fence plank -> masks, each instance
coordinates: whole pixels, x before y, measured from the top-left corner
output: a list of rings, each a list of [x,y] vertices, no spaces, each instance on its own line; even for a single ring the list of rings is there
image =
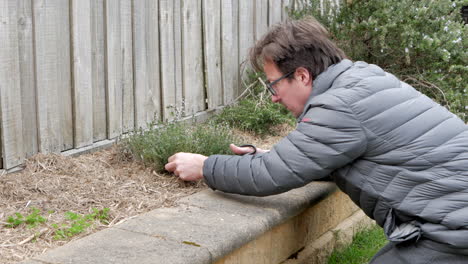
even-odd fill
[[[148,123],[159,120],[160,116],[160,101],[159,68],[159,46],[158,13],[158,1],[148,0],[134,1],[134,32],[135,76],[135,126],[138,128],[146,128]]]
[[[160,0],[159,4],[160,22],[159,20],[160,42],[161,80],[162,102],[163,106],[162,107],[163,117],[165,121],[171,119],[171,114],[176,104],[175,77],[175,53],[174,48],[175,44],[174,33],[174,26],[173,22],[174,18],[174,2],[171,0]]]
[[[106,106],[106,71],[105,67],[106,63],[105,56],[105,32],[104,27],[105,23],[104,0],[91,0],[91,26],[92,48],[92,91],[93,91],[92,95],[93,123],[93,140],[94,142],[106,139],[107,135]]]
[[[123,97],[123,70],[122,65],[123,61],[121,43],[121,32],[120,5],[121,1],[110,0],[106,0],[105,6],[106,14],[106,50],[107,90],[107,104],[108,138],[111,139],[119,136],[123,131]]]
[[[254,29],[255,25],[254,16],[255,15],[254,2],[252,1],[240,1],[239,4],[239,45],[240,61],[241,63],[245,61],[247,57],[249,48],[254,42]]]
[[[234,0],[222,0],[221,14],[222,24],[221,22],[222,30],[222,69],[223,81],[224,105],[231,104],[235,98],[239,95],[239,91],[238,87],[239,81],[239,60],[238,37],[238,1]]]
[[[91,70],[92,66],[91,49],[91,5],[90,0],[72,0],[71,12],[72,16],[72,36],[73,58],[73,92],[74,122],[74,143],[75,149],[93,144],[93,137],[92,92],[92,77]]]
[[[215,108],[223,104],[223,89],[221,71],[221,2],[218,0],[204,0],[203,5],[203,16],[204,18],[203,22],[204,31],[204,59],[206,80],[208,109],[212,109]]]
[[[183,16],[182,20],[183,28],[182,36],[183,52],[183,80],[184,88],[185,110],[185,115],[191,115],[196,113],[205,109],[204,87],[203,66],[202,21],[202,4],[201,0],[185,0],[183,3],[182,12]]]
[[[123,131],[124,133],[133,131],[135,127],[134,114],[134,94],[133,65],[132,20],[132,0],[121,0],[120,11],[121,35],[121,39],[122,65],[121,63],[122,71],[122,77],[123,90],[122,92],[123,98],[122,115],[123,113],[122,121]]]
[[[49,1],[33,1],[34,7],[34,31],[36,50],[36,65],[38,120],[40,145],[40,151],[45,153],[50,152],[57,152],[73,148],[73,130],[71,94],[70,38],[65,36],[70,36],[69,15],[69,2],[60,0],[51,0]]]
[[[288,11],[292,4],[292,0],[282,0],[282,21],[284,21],[288,19],[289,18],[288,13]]]
[[[255,13],[256,11],[255,18],[255,40],[258,40],[267,32],[268,28],[268,0],[256,0],[255,5]]]
[[[175,87],[173,88],[175,91],[175,97],[176,109],[179,109],[179,115],[183,115],[185,110],[184,88],[183,71],[183,67],[184,61],[183,61],[182,38],[183,31],[182,18],[182,7],[183,3],[182,0],[174,0],[174,20],[173,24],[174,28],[174,42],[175,64]]]
[[[20,74],[21,98],[22,119],[23,125],[23,146],[26,157],[32,156],[38,152],[37,118],[37,113],[34,64],[32,16],[32,8],[31,1],[27,0],[17,0],[18,12],[18,35],[19,57]]]
[[[239,52],[240,72],[240,76],[241,80],[247,78],[245,71],[249,67],[248,62],[248,54],[249,48],[253,45],[254,41],[255,27],[254,19],[255,14],[254,1],[239,1]],[[244,86],[241,90],[243,90]]]
[[[273,0],[269,0],[269,26],[271,26],[279,22],[281,22],[282,17],[282,6],[281,2],[283,1]]]
[[[0,39],[2,39],[2,43],[0,46],[0,84],[1,140],[3,159],[3,168],[8,169],[21,164],[24,158],[23,143],[21,139],[22,132],[21,97],[19,73],[20,73],[19,60],[18,34],[17,25],[17,3],[13,0],[0,0]]]

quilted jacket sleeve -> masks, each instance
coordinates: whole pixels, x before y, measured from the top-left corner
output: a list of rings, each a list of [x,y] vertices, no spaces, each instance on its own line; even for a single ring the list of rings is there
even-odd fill
[[[314,180],[324,178],[334,170],[344,166],[360,156],[366,150],[366,137],[361,125],[350,108],[337,97],[330,95],[323,95],[314,103],[308,105],[306,114],[295,130],[275,145],[271,151],[263,154],[238,156],[224,155],[212,155],[205,161],[203,171],[206,183],[212,188],[226,192],[248,195],[263,196],[271,195],[287,191],[294,188],[300,187]]]

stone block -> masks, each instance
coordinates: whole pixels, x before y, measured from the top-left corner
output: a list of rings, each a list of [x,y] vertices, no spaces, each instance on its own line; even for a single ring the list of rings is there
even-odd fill
[[[207,250],[211,253],[213,260],[217,260],[256,238],[268,230],[269,228],[263,219],[215,210],[206,210],[194,206],[182,204],[175,208],[165,208],[157,209],[129,220],[115,227],[120,229],[164,238],[181,243],[185,243],[191,245],[195,245]]]
[[[297,215],[310,206],[311,203],[317,203],[336,190],[336,186],[328,182],[315,182],[299,188],[280,194],[271,196],[263,197],[246,196],[226,193],[208,190],[183,198],[179,202],[183,204],[187,204],[210,210],[214,210],[236,214],[240,214],[252,217],[260,217],[265,219],[270,227],[277,225]]]
[[[305,242],[306,234],[305,226],[298,225],[298,217],[295,217],[286,222],[273,228],[255,240],[247,244],[215,263],[218,264],[233,264],[256,263],[279,263],[283,261],[303,247]]]
[[[71,263],[88,264],[94,263],[105,264],[159,264],[176,263],[185,264],[189,260],[194,261],[191,263],[213,263],[210,254],[206,249],[159,237],[154,237],[142,234],[111,228],[109,228],[81,239],[69,243],[64,246],[50,251],[33,259],[48,263],[73,264]]]
[[[330,231],[335,235],[336,240],[336,245],[340,248],[346,246],[351,243],[355,234],[360,231],[370,227],[376,223],[371,219],[360,209],[351,216],[343,221],[337,226]]]
[[[355,212],[357,207],[353,204],[349,197],[340,191],[336,191],[321,202],[311,207],[301,214],[301,218],[308,226],[308,236],[307,241],[313,241],[351,215]]]

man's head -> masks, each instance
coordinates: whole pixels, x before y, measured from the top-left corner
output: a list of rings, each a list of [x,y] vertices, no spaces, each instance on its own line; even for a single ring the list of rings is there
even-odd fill
[[[329,39],[327,30],[313,18],[310,17],[302,20],[284,22],[273,27],[262,37],[250,51],[250,60],[252,65],[255,70],[259,71],[263,69],[269,82],[273,82],[278,79],[284,76],[284,78],[275,83],[272,87],[276,94],[272,96],[272,100],[286,106],[295,116],[299,116],[302,112],[306,102],[312,90],[312,82],[316,77],[330,66],[339,62],[346,57],[343,51],[336,46],[336,44]]]

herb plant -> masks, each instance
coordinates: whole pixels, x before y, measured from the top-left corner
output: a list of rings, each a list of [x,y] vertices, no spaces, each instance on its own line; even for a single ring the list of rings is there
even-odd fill
[[[163,172],[168,159],[172,155],[178,152],[190,152],[204,155],[223,154],[230,154],[229,143],[237,143],[238,139],[234,136],[230,128],[225,125],[220,124],[216,124],[212,122],[191,124],[182,122],[171,122],[166,124],[151,124],[148,130],[140,130],[132,134],[127,138],[122,141],[122,151],[129,153],[134,157],[142,161],[147,165],[154,168],[157,172]]]

